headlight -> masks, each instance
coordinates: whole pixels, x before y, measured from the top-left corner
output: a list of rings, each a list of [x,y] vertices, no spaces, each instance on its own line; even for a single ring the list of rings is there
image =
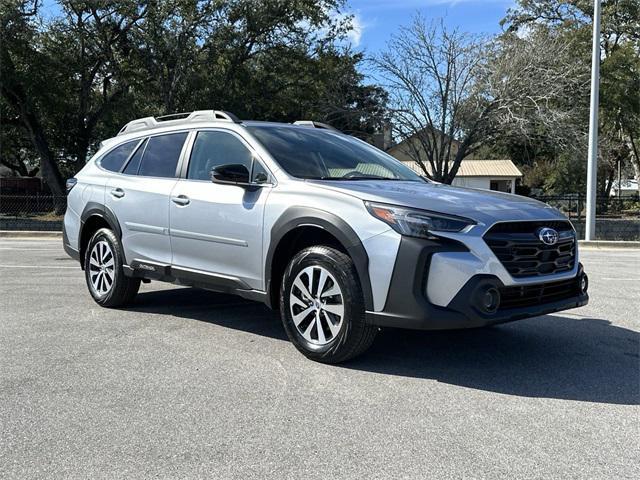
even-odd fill
[[[475,225],[474,221],[466,218],[441,214],[422,210],[369,202],[365,202],[366,207],[373,216],[381,220],[391,226],[394,230],[403,235],[424,238],[433,238],[430,232],[459,232],[471,225]]]

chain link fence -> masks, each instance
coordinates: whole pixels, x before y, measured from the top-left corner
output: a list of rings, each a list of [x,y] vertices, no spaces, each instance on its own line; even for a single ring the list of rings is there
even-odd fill
[[[60,231],[62,227],[63,214],[66,209],[66,196],[0,194],[0,230],[39,230]],[[640,240],[640,198],[633,196],[620,198],[616,197],[598,197],[597,202],[597,213],[596,238],[600,240]],[[584,219],[586,207],[585,197],[576,195],[565,195],[561,196],[539,196],[534,198],[556,207],[571,219],[577,231],[579,238],[584,238]]]
[[[67,200],[66,196],[44,195],[39,194],[35,195],[24,195],[12,194],[8,195],[0,194],[0,230],[20,230],[31,231],[35,230],[50,231],[60,231],[62,227],[63,216],[66,209]]]
[[[640,196],[636,195],[624,197],[597,197],[596,202],[596,207],[597,217],[602,218],[640,218]],[[586,212],[586,197],[577,195],[557,195],[555,196],[537,196],[533,198],[548,204],[558,209],[571,219],[579,220],[584,220]]]
[[[595,236],[597,240],[613,240],[640,241],[640,198],[636,195],[624,197],[596,197],[596,209],[597,215]],[[584,238],[585,231],[586,197],[577,195],[558,195],[556,196],[539,196],[534,198],[557,208],[570,219],[576,229],[578,238]]]

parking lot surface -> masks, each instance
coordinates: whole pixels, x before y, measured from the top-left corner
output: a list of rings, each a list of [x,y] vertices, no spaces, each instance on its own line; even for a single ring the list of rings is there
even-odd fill
[[[583,251],[581,259],[590,277],[591,304],[582,308],[487,329],[447,332],[381,331],[372,349],[359,359],[340,366],[326,366],[306,360],[287,340],[278,316],[264,306],[228,296],[160,283],[144,284],[134,306],[118,310],[101,309],[89,297],[79,265],[64,254],[59,240],[0,240],[0,478],[172,478],[275,479],[358,478],[640,478],[640,250]]]

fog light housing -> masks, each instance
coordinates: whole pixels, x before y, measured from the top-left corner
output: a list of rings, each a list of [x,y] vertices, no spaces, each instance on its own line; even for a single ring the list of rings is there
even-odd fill
[[[488,286],[479,290],[476,298],[476,302],[480,310],[485,313],[490,314],[494,314],[498,310],[500,303],[500,293],[497,288],[492,286]]]
[[[583,273],[580,278],[579,283],[579,287],[580,291],[582,294],[586,294],[588,289],[588,279],[587,275]]]

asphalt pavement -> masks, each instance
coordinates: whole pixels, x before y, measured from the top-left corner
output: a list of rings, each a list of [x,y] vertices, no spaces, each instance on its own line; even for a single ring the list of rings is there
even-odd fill
[[[79,265],[64,254],[59,240],[11,240],[0,240],[0,478],[140,479],[147,478],[293,479],[486,478],[640,478],[640,250],[584,250],[580,256],[590,277],[591,304],[582,308],[487,329],[447,332],[381,331],[369,353],[343,366],[326,366],[304,359],[287,340],[278,316],[263,306],[233,297],[155,282],[143,286],[134,306],[118,310],[101,309],[89,297]]]

